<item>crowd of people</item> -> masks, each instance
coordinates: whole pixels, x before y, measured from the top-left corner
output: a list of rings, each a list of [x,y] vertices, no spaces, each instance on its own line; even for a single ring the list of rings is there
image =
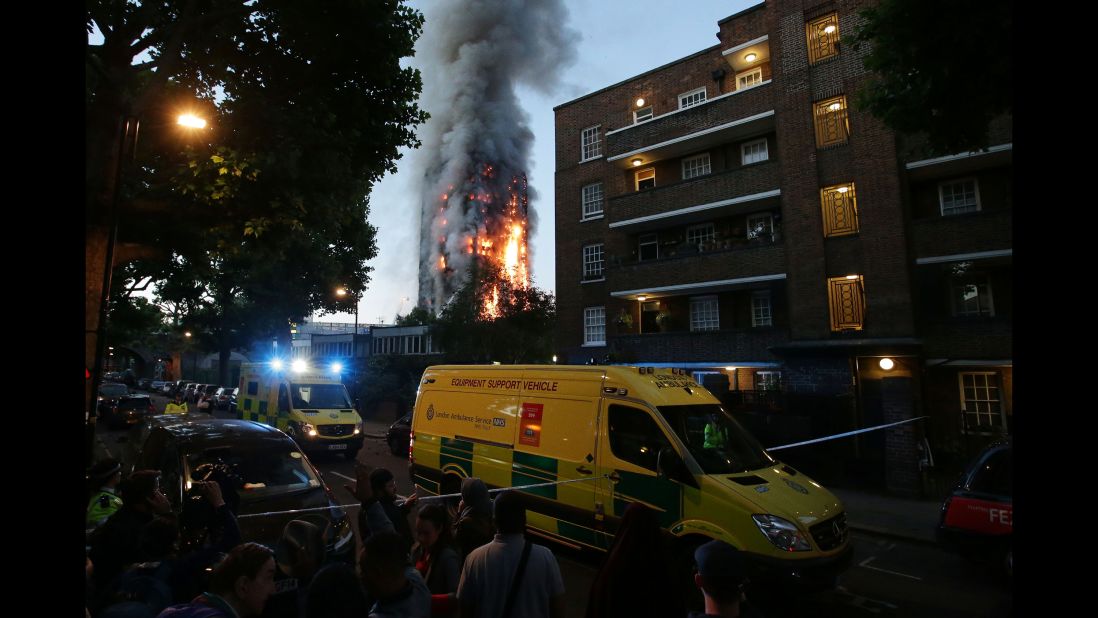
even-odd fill
[[[467,477],[462,483],[455,517],[443,502],[411,497],[399,503],[392,472],[358,465],[355,482],[345,486],[359,502],[358,522],[361,546],[355,565],[326,559],[325,519],[304,514],[286,524],[275,548],[242,540],[236,517],[217,481],[193,482],[212,513],[200,542],[182,542],[178,519],[160,488],[158,470],[137,470],[123,480],[117,460],[98,462],[88,474],[86,612],[89,618],[439,618],[556,618],[566,615],[563,578],[553,551],[526,538],[526,503],[520,491],[504,490],[493,500],[483,480]],[[626,509],[611,548],[591,587],[586,612],[587,618],[625,616],[683,616],[689,614],[654,510],[635,502]],[[727,543],[712,540],[695,550],[695,583],[704,596],[705,611],[688,616],[759,616],[745,604],[743,556]]]

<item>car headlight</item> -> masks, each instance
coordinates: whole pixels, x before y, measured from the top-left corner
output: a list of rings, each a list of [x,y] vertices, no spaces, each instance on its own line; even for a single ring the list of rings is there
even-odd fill
[[[314,425],[306,422],[301,423],[302,432],[306,435],[310,437],[314,437],[317,435],[317,431]]]
[[[354,434],[357,435],[363,432],[363,422],[356,422],[354,428]]]
[[[792,522],[776,516],[767,514],[754,514],[753,519],[760,530],[770,541],[774,545],[784,551],[810,551],[811,547],[804,535]]]

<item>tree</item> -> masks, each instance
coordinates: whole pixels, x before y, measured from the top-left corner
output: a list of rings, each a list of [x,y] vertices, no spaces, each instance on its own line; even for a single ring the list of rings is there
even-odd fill
[[[436,317],[424,307],[417,307],[412,309],[409,313],[403,316],[397,315],[395,322],[395,326],[415,326],[432,324],[436,322]]]
[[[556,323],[555,299],[552,294],[531,285],[525,288],[513,285],[503,271],[493,271],[474,268],[463,285],[446,305],[432,328],[432,334],[441,345],[451,362],[466,362],[479,363],[498,362],[511,364],[546,362],[552,356]],[[493,289],[497,300],[496,316],[489,315],[485,308],[485,299],[493,297]]]
[[[330,291],[340,285],[357,297],[370,281],[366,261],[376,256],[375,230],[367,221],[370,187],[387,172],[394,172],[400,146],[416,146],[415,126],[427,118],[414,102],[421,89],[419,72],[401,65],[422,30],[422,15],[396,0],[326,2],[320,7],[294,0],[266,0],[252,3],[224,0],[171,0],[139,3],[94,0],[86,4],[86,25],[103,33],[102,45],[86,44],[87,108],[88,331],[94,332],[104,251],[109,235],[112,197],[120,196],[119,246],[144,249],[122,253],[116,264],[142,254],[160,300],[177,308],[180,319],[220,350],[223,381],[227,378],[230,349],[263,335],[288,334],[287,322],[341,304]],[[206,138],[181,144],[164,116],[184,98],[203,110],[215,128]],[[141,142],[117,192],[114,185],[124,118],[142,118]],[[149,60],[133,62],[144,51]]]
[[[855,97],[859,109],[867,110],[895,131],[909,134],[924,133],[933,151],[941,155],[986,148],[989,144],[988,127],[993,118],[1012,113],[1012,8],[1011,3],[988,1],[958,2],[947,0],[881,0],[878,5],[861,11],[864,22],[846,42],[858,49],[862,44],[870,46],[863,65],[874,73]]]

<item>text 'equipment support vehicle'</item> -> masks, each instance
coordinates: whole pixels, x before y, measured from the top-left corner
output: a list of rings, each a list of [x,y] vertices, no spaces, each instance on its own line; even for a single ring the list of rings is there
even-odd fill
[[[550,485],[523,490],[529,503],[528,526],[533,533],[573,546],[609,550],[625,508],[634,501],[653,507],[662,527],[675,538],[681,555],[711,538],[725,541],[746,553],[753,577],[774,577],[827,586],[849,565],[852,550],[842,503],[829,491],[800,472],[772,458],[711,393],[680,370],[609,366],[533,366],[431,366],[422,375],[412,421],[410,464],[414,482],[424,494],[455,493],[462,477],[479,477],[491,488],[585,479],[589,481]]]
[[[364,442],[362,419],[355,410],[345,387],[338,379],[338,374],[332,374],[311,368],[298,360],[292,368],[286,368],[280,363],[242,363],[236,414],[239,419],[257,421],[282,430],[296,441],[300,448],[307,453],[325,452],[343,452],[352,460]]]

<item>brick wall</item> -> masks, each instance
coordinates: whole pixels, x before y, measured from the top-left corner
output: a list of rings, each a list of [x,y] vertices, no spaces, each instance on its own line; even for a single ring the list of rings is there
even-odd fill
[[[915,497],[919,495],[921,485],[918,464],[919,455],[916,446],[916,423],[906,423],[883,430],[885,434],[886,458],[886,486],[889,491],[906,496]],[[912,378],[906,377],[888,377],[881,380],[881,393],[883,413],[885,423],[892,423],[914,418],[914,390]]]
[[[607,278],[612,290],[626,290],[652,288],[663,286],[721,280],[780,273],[784,272],[785,262],[785,248],[780,245],[763,245],[736,250],[701,254],[688,260],[671,260],[623,264],[609,269]]]
[[[734,170],[715,173],[704,177],[671,183],[639,192],[633,191],[608,199],[608,213],[611,223],[665,212],[773,190],[780,188],[779,165],[775,160],[770,161]],[[758,203],[753,206],[743,205],[753,210],[759,208]]]
[[[853,391],[852,376],[849,359],[843,355],[814,358],[786,358],[783,368],[783,388],[792,393],[805,393],[823,395],[839,395],[848,394]]]
[[[1012,211],[990,211],[912,221],[913,252],[916,257],[933,257],[984,251],[1010,249],[1012,245]]]
[[[774,328],[742,329],[691,333],[660,333],[633,335],[619,335],[611,337],[611,350],[616,362],[702,362],[711,361],[716,363],[737,362],[773,362],[777,360],[767,349],[772,346],[788,343],[788,334],[784,329]],[[741,389],[746,388],[741,380]]]

